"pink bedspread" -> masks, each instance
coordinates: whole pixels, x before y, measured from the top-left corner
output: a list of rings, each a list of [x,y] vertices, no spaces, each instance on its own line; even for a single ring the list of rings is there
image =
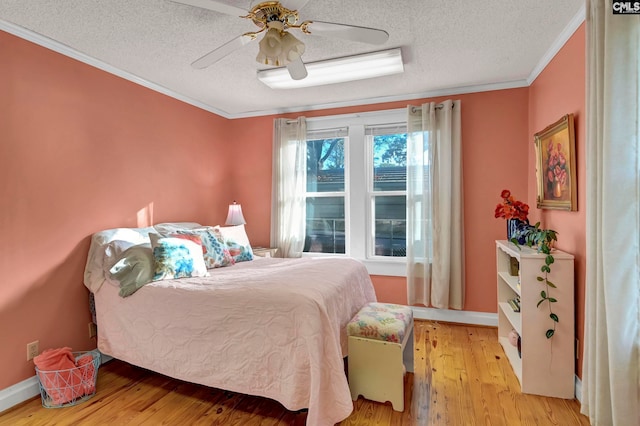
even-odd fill
[[[330,258],[274,259],[259,258],[255,261],[239,263],[232,267],[210,270],[210,277],[153,282],[127,298],[118,297],[118,287],[106,284],[95,295],[99,333],[98,348],[104,353],[125,361],[178,379],[232,391],[275,399],[291,411],[308,407],[307,425],[332,425],[348,417],[353,408],[342,357],[347,355],[346,324],[364,304],[377,300],[366,268],[357,260]]]

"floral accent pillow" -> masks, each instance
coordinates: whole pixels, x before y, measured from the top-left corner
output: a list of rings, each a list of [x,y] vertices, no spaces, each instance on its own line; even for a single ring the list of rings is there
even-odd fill
[[[223,240],[219,235],[214,232],[213,228],[205,227],[207,228],[201,228],[189,230],[180,230],[176,233],[171,235],[179,236],[183,238],[194,237],[200,239],[203,250],[203,256],[207,268],[210,269],[232,265],[235,263],[233,258]]]
[[[235,262],[250,261],[254,259],[254,255],[243,225],[233,226],[223,227],[217,226],[213,229],[220,240],[224,242]]]
[[[154,262],[154,270],[153,281],[190,277],[198,277],[209,276],[204,260],[202,252],[202,245],[183,238],[165,237],[151,232],[149,235],[153,252]]]

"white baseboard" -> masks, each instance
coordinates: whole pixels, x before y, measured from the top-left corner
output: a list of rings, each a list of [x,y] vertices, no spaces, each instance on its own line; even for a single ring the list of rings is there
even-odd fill
[[[14,406],[32,398],[35,396],[40,394],[39,384],[36,375],[0,391],[0,413]]]
[[[490,313],[469,311],[449,310],[423,307],[411,306],[413,313],[415,319],[421,319],[464,324],[491,326],[498,326],[498,316],[494,313]]]
[[[40,390],[37,377],[35,375],[7,388],[0,390],[0,413],[12,407],[30,399],[40,394]],[[113,359],[112,357],[101,353],[101,365]]]

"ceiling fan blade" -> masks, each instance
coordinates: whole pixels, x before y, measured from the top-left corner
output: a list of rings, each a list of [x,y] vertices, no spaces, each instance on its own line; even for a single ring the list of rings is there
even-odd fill
[[[306,5],[309,1],[310,0],[284,0],[280,2],[283,6],[293,11],[298,11]]]
[[[388,40],[389,35],[386,31],[378,29],[341,24],[317,21],[312,21],[306,26],[310,34],[336,38],[372,44],[383,44]]]
[[[293,80],[301,80],[307,77],[308,74],[305,66],[300,56],[298,58],[290,62],[290,63],[286,65],[290,75]]]
[[[226,14],[240,17],[247,15],[247,11],[243,9],[223,3],[218,2],[213,0],[172,0],[173,3],[176,3],[188,5],[206,9]]]
[[[247,44],[255,38],[245,34],[235,38],[198,59],[191,64],[194,68],[203,69],[213,64],[231,53]]]

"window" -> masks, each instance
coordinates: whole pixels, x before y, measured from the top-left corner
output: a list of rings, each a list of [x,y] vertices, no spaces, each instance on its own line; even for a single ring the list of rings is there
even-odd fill
[[[307,163],[306,186],[306,231],[304,252],[327,253],[346,253],[345,236],[345,147],[347,128],[317,132],[311,132],[307,134]]]
[[[366,128],[368,154],[367,158],[370,178],[368,179],[370,208],[372,220],[372,228],[373,242],[370,246],[374,251],[368,255],[381,256],[406,257],[406,185],[407,143],[406,124],[394,124]]]
[[[306,232],[304,252],[315,255],[328,255],[345,254],[363,260],[372,274],[405,276],[406,270],[406,158],[407,154],[406,109],[340,116],[307,118]]]

